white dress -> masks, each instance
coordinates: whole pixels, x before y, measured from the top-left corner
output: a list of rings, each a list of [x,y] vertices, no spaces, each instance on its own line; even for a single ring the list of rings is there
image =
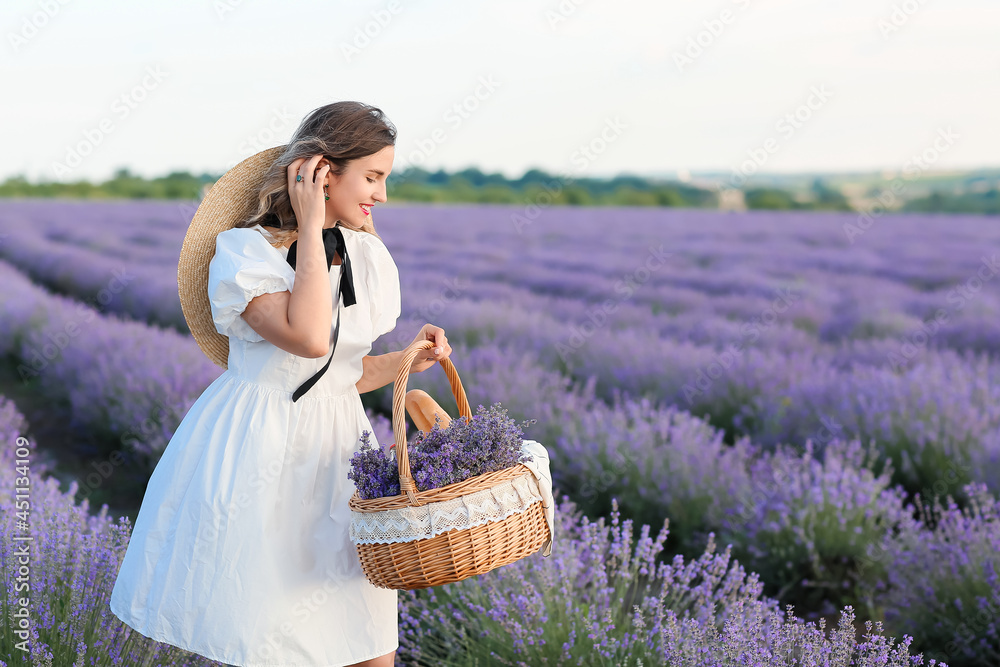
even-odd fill
[[[295,273],[285,259],[289,250],[268,244],[267,232],[259,226],[221,231],[210,266],[208,287],[215,327],[230,338],[228,369],[207,388],[186,413],[152,472],[110,600],[112,613],[143,635],[229,664],[251,667],[329,667],[345,665],[383,655],[398,648],[398,591],[375,587],[365,577],[349,535],[351,515],[347,502],[357,487],[346,475],[363,430],[372,430],[355,384],[363,374],[362,360],[377,337],[393,329],[401,311],[398,270],[385,245],[374,235],[343,228],[358,303],[340,307],[340,328],[334,357],[325,375],[295,403],[291,393],[325,364],[327,357],[312,359],[293,355],[264,340],[239,316],[253,296],[292,289]],[[339,299],[340,264],[330,269],[332,294]]]

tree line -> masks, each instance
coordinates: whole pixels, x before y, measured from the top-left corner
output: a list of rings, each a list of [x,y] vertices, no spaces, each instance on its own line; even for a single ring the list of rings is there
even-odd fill
[[[676,181],[666,181],[631,175],[621,175],[610,178],[566,178],[533,168],[514,180],[497,173],[488,174],[474,167],[452,172],[410,167],[388,180],[387,194],[391,200],[438,203],[522,204],[538,201],[560,205],[589,206],[626,206],[718,208],[721,201],[717,189]],[[0,183],[0,197],[41,197],[84,199],[167,199],[200,200],[220,176],[206,173],[196,175],[186,171],[176,171],[161,177],[145,178],[121,167],[110,179],[98,183],[82,180],[67,183],[51,181],[30,182],[21,174]],[[851,211],[856,209],[839,189],[830,187],[818,177],[804,193],[773,187],[749,187],[742,190],[744,205],[749,209]],[[994,189],[966,193],[936,192],[906,201],[901,208],[905,211],[1000,214],[1000,191]]]

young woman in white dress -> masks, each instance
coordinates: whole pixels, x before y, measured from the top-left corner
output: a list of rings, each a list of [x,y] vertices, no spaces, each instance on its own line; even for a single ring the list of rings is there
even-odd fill
[[[346,503],[356,488],[346,475],[363,430],[372,430],[359,395],[394,382],[402,351],[369,357],[373,341],[394,328],[399,312],[399,279],[394,261],[371,223],[371,207],[386,200],[386,180],[392,169],[395,134],[377,109],[351,101],[322,106],[308,115],[262,183],[257,214],[218,234],[207,285],[216,331],[229,337],[228,368],[190,407],[152,473],[110,600],[111,611],[141,634],[229,664],[245,667],[328,667],[352,665],[392,666],[398,642],[397,591],[375,587],[363,575],[354,545],[349,540],[350,513]],[[413,340],[434,340],[436,346],[417,355],[409,372],[421,372],[452,353],[443,329],[426,323]],[[337,252],[330,251],[329,235],[338,236]]]

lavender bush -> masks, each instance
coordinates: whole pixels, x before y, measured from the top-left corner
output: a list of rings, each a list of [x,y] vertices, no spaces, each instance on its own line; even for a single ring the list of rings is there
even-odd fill
[[[723,432],[675,406],[655,406],[647,399],[623,398],[610,407],[599,400],[586,411],[564,415],[562,436],[557,438],[558,465],[553,466],[553,481],[560,489],[571,490],[579,508],[590,516],[606,516],[610,511],[613,497],[635,526],[644,523],[659,525],[669,516],[673,528],[669,548],[693,556],[702,551],[707,533],[722,528],[726,514],[737,510],[735,500],[750,494],[749,462],[754,450],[745,437],[731,447],[723,442]]]
[[[18,439],[28,432],[28,422],[12,400],[0,394],[0,465],[6,473],[0,473],[0,478],[4,474],[11,474],[17,464]],[[28,440],[25,446],[29,447],[32,456],[30,468],[33,474],[40,476],[47,476],[54,470],[56,462],[48,452],[40,451],[36,448],[34,441]]]
[[[610,524],[582,517],[565,495],[555,512],[563,540],[550,557],[532,556],[485,574],[442,587],[400,592],[400,645],[396,664],[437,666],[510,665],[736,665],[865,666],[908,666],[924,664],[922,657],[909,655],[909,636],[900,645],[882,635],[881,624],[867,624],[863,642],[856,642],[852,607],[843,609],[839,627],[826,636],[824,622],[810,624],[778,610],[777,602],[762,596],[762,584],[732,559],[729,549],[717,554],[711,536],[703,555],[689,562],[677,555],[669,563],[658,559],[668,533],[667,525],[652,539],[648,524],[641,527],[639,540],[632,542],[631,520],[620,521],[617,505],[613,505]]]
[[[4,464],[0,474],[0,572],[5,593],[0,600],[0,665],[43,667],[108,667],[115,665],[150,667],[164,665],[200,667],[217,664],[166,644],[151,641],[122,623],[108,607],[114,581],[132,529],[125,516],[114,522],[108,515],[105,504],[96,515],[90,512],[88,501],[75,503],[76,481],[63,493],[56,478],[43,477],[44,467],[33,464],[35,444],[27,438],[21,442],[32,452],[27,468],[28,486],[16,486],[31,502],[27,526],[21,525],[16,504],[14,459],[6,450],[14,448],[13,440],[4,440]],[[22,437],[27,428],[25,420],[5,397],[0,396],[0,435]],[[15,584],[25,554],[30,558],[30,589],[19,589]],[[27,638],[15,634],[24,609],[28,615]],[[30,602],[27,609],[18,601],[25,598]],[[26,536],[32,538],[24,542],[14,538]]]
[[[960,508],[949,495],[943,506],[940,497],[934,497],[929,508],[919,495],[915,500],[922,522],[908,526],[890,541],[884,552],[885,574],[871,594],[885,606],[885,624],[893,632],[912,633],[916,638],[916,644],[930,656],[948,660],[951,665],[983,667],[1000,664],[1000,510],[1000,502],[981,484],[970,484],[963,490],[971,500],[968,508]]]
[[[1000,365],[983,355],[945,351],[916,364],[904,374],[894,375],[873,369],[857,369],[841,386],[839,402],[851,406],[849,410],[837,415],[846,432],[877,440],[885,456],[892,458],[901,474],[896,478],[913,493],[927,493],[939,480],[946,479],[958,495],[962,486],[973,478],[972,461],[990,430],[1000,425]]]
[[[781,447],[775,452],[765,452],[751,464],[748,492],[737,499],[736,511],[726,517],[720,536],[724,543],[731,542],[743,562],[761,575],[779,599],[805,603],[807,608],[829,613],[846,601],[854,600],[859,587],[878,578],[884,571],[871,563],[869,548],[901,527],[912,524],[911,514],[905,507],[905,495],[900,487],[890,488],[891,468],[886,468],[877,476],[870,467],[878,453],[872,446],[865,447],[857,440],[846,441],[834,440],[826,449],[821,459],[814,456],[812,442],[807,440],[805,453],[801,454],[788,447]]]
[[[488,410],[481,404],[470,420],[463,417],[453,419],[446,429],[441,427],[439,418],[430,431],[417,433],[407,448],[411,474],[419,490],[439,488],[477,476],[506,469],[519,463],[531,461],[532,457],[521,452],[523,434],[518,424],[507,416],[507,412],[500,403],[494,403]],[[400,486],[397,460],[382,448],[371,445],[367,429],[362,435],[360,449],[352,455],[348,479],[354,481],[362,500],[400,494]]]
[[[800,442],[824,428],[817,417],[823,417],[839,437],[876,441],[882,457],[892,462],[895,470],[894,482],[903,484],[910,493],[926,493],[945,481],[958,496],[963,484],[978,477],[995,485],[994,470],[1000,470],[992,461],[999,452],[992,436],[1000,425],[1000,364],[988,357],[967,352],[961,354],[948,350],[929,356],[898,372],[889,368],[858,364],[846,370],[818,368],[787,387],[788,400],[784,403],[764,400],[758,406],[760,412],[771,415],[772,434],[754,434],[757,442],[782,438],[789,442]]]

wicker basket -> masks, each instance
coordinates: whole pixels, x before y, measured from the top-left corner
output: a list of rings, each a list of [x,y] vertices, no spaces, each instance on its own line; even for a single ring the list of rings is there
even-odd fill
[[[372,584],[382,588],[409,590],[431,587],[454,582],[495,569],[537,552],[550,536],[542,501],[538,499],[520,511],[504,518],[466,528],[455,528],[430,537],[395,543],[355,543],[363,571]],[[433,341],[415,341],[404,350],[393,392],[393,427],[401,493],[397,496],[363,500],[356,490],[348,502],[355,520],[367,514],[422,506],[461,498],[505,484],[533,485],[534,491],[539,488],[529,468],[523,464],[426,491],[418,491],[411,475],[407,449],[404,399],[410,367],[418,351],[432,347]],[[471,419],[472,415],[465,391],[454,365],[446,358],[439,362],[447,375],[461,416]]]

